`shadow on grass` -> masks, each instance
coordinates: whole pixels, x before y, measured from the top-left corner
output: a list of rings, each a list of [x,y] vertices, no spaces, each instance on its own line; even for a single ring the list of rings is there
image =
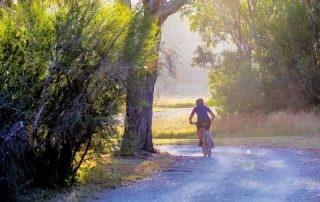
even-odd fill
[[[21,197],[21,201],[82,201],[89,198],[96,198],[100,192],[106,189],[112,189],[135,182],[161,170],[168,167],[173,162],[173,157],[167,154],[158,154],[144,158],[125,158],[106,155],[97,159],[86,161],[81,167],[78,172],[77,181],[78,179],[78,184],[70,188],[50,190],[51,189],[40,189],[34,190]]]

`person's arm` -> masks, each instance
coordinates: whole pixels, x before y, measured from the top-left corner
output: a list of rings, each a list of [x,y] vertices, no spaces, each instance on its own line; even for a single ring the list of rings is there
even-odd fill
[[[192,119],[195,113],[195,109],[193,109],[189,117],[189,123],[192,124]]]
[[[214,120],[215,118],[215,114],[210,110],[212,109],[208,108],[208,111],[211,117],[211,120]]]
[[[215,118],[215,114],[211,111],[209,111],[210,116],[211,114],[211,119],[214,120]]]

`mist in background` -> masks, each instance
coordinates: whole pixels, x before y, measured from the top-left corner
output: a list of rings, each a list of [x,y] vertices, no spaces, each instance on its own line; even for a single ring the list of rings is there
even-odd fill
[[[198,33],[194,33],[189,30],[189,26],[187,21],[181,19],[178,13],[166,19],[168,20],[165,23],[163,28],[162,39],[162,43],[164,47],[176,51],[179,55],[179,65],[176,66],[176,77],[169,76],[166,70],[162,69],[160,71],[160,75],[158,78],[155,88],[155,97],[175,97],[205,96],[209,93],[208,86],[208,71],[206,70],[191,66],[193,54],[196,49],[201,43],[201,39]]]
[[[168,49],[173,50],[179,54],[179,61],[176,67],[176,76],[170,75],[168,73],[165,69],[160,69],[160,73],[155,88],[155,98],[164,97],[209,97],[208,80],[208,70],[197,67],[192,67],[192,60],[194,52],[198,46],[203,43],[199,34],[194,32],[191,32],[187,21],[180,18],[180,14],[178,13],[169,17],[164,24],[162,35],[162,46]],[[213,52],[221,52],[222,50],[230,48],[229,45],[221,43]]]

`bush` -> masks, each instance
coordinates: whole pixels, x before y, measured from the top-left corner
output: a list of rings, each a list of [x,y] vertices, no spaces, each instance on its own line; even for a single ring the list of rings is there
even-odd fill
[[[37,1],[22,1],[8,7],[0,7],[0,120],[1,124],[0,153],[0,185],[2,200],[13,198],[22,190],[30,185],[55,187],[72,183],[79,167],[84,160],[88,150],[93,149],[102,149],[101,145],[116,135],[116,121],[112,118],[118,111],[120,105],[123,101],[124,93],[122,86],[122,73],[119,62],[122,56],[121,51],[128,24],[131,18],[130,11],[118,4],[105,5],[97,1],[83,0],[61,1]]]

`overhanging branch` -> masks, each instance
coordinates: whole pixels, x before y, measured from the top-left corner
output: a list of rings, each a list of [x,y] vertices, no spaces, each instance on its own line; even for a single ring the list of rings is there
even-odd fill
[[[132,5],[131,0],[116,0],[116,2],[118,2],[122,3],[126,5],[131,9]]]
[[[187,0],[172,0],[170,1],[165,3],[160,6],[156,13],[157,16],[159,16],[160,22],[160,24],[162,24],[168,16],[169,16],[175,13],[184,5],[189,1]]]

